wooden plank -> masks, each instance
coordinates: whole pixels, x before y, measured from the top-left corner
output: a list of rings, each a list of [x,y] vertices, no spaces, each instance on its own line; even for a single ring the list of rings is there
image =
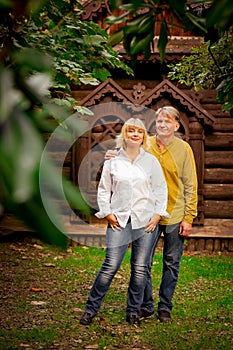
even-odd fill
[[[194,252],[196,249],[196,240],[194,239],[190,238],[188,239],[187,250],[189,252]]]
[[[225,118],[230,117],[230,114],[231,113],[222,111],[222,104],[214,102],[212,104],[210,100],[210,103],[206,103],[204,102],[202,103],[202,107],[214,116],[217,117],[217,116],[220,117]]]
[[[204,184],[204,195],[205,199],[233,199],[233,184]]]
[[[201,251],[205,250],[205,239],[201,238],[197,240],[196,241],[196,249],[197,251]]]
[[[233,149],[233,133],[225,133],[215,132],[210,135],[206,135],[205,138],[205,147],[214,148],[222,148]],[[232,122],[233,124],[233,121]]]
[[[71,179],[71,167],[69,166],[67,167],[63,167],[62,172],[65,177],[66,175],[66,178]]]
[[[206,239],[205,244],[205,250],[209,251],[213,251],[214,246],[214,242],[213,239]]]
[[[218,184],[225,183],[233,183],[233,171],[232,169],[216,168],[208,168],[204,170],[204,182],[207,183],[209,182],[214,183],[220,183]]]
[[[28,231],[32,232],[32,229],[27,226],[24,222],[14,217],[13,215],[9,214],[5,214],[1,217],[0,222],[0,236],[3,236],[15,231],[21,232]]]
[[[217,132],[229,132],[227,133],[233,132],[233,120],[228,118],[229,119],[223,119],[217,118],[217,119],[213,125],[212,126],[212,131]]]
[[[205,217],[214,218],[233,218],[233,201],[229,200],[227,201],[221,200],[205,200],[204,203],[204,213]]]
[[[233,167],[233,151],[228,151],[224,150],[226,151],[205,151],[205,165],[209,166],[222,167],[220,166],[227,167]]]
[[[220,239],[216,239],[215,241],[214,239],[214,251],[216,252],[221,250],[221,243]]]
[[[232,238],[233,240],[233,219],[210,218],[205,218],[204,222],[204,226],[193,226],[190,237],[202,238],[206,237],[221,238]]]

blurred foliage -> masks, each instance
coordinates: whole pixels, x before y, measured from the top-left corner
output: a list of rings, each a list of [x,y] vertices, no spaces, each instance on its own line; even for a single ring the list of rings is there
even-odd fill
[[[117,16],[112,15],[107,18],[107,22],[111,25],[118,23],[122,27],[110,37],[108,41],[109,45],[115,45],[122,41],[127,54],[131,55],[134,60],[138,56],[136,55],[143,52],[145,59],[148,59],[154,50],[154,27],[159,25],[160,31],[157,47],[160,54],[161,62],[163,62],[166,54],[166,46],[169,40],[170,34],[170,28],[175,25],[168,20],[165,12],[170,10],[175,14],[182,24],[185,31],[191,30],[195,35],[204,37],[204,44],[194,52],[193,58],[184,58],[178,65],[174,64],[169,77],[197,87],[216,87],[218,84],[218,93],[217,98],[219,102],[225,102],[223,106],[223,110],[230,110],[233,116],[233,92],[232,57],[232,35],[233,13],[233,0],[216,0],[212,1],[190,0],[126,0],[111,0],[111,5],[113,10],[117,9],[121,10],[121,14]],[[200,55],[200,62],[198,62],[198,55]],[[229,60],[226,58],[229,54]],[[226,51],[222,51],[221,58],[221,49]],[[194,67],[190,66],[194,63]]]
[[[46,241],[66,246],[66,237],[62,234],[63,229],[60,218],[61,209],[55,206],[52,198],[65,199],[75,208],[84,211],[88,209],[76,188],[62,176],[44,152],[45,144],[43,133],[48,132],[52,133],[60,125],[59,133],[61,140],[71,145],[81,133],[85,130],[85,126],[77,116],[71,120],[68,118],[75,109],[80,114],[91,114],[89,110],[78,106],[75,100],[71,98],[70,84],[97,84],[107,78],[112,68],[121,68],[131,73],[130,69],[122,62],[113,49],[107,46],[107,34],[94,23],[80,21],[82,7],[78,1],[70,0],[43,1],[25,0],[0,0],[0,43],[1,47],[0,60],[0,186],[1,190],[0,199],[0,213],[10,212],[22,219]],[[41,193],[41,185],[47,194],[46,205],[50,212],[48,216]],[[62,188],[58,177],[62,177]]]
[[[98,85],[101,81],[105,81],[111,74],[110,69],[116,68],[124,69],[128,74],[132,74],[132,70],[120,60],[119,56],[112,48],[107,45],[108,34],[96,24],[92,22],[81,21],[81,15],[83,11],[81,4],[77,1],[67,0],[58,0],[54,1],[50,0],[37,2],[37,11],[32,11],[36,2],[32,0],[22,1],[13,1],[13,9],[9,8],[1,9],[2,13],[0,27],[0,40],[2,44],[2,60],[6,65],[18,64],[28,66],[33,71],[33,64],[37,65],[36,69],[38,69],[38,60],[41,64],[40,71],[46,65],[46,61],[52,57],[50,96],[57,104],[72,107],[78,111],[82,112],[75,99],[72,100],[70,86],[85,84]],[[40,50],[39,58],[34,50]],[[19,52],[21,52],[21,58],[17,57]],[[43,5],[42,8],[38,8],[39,4]],[[14,56],[14,63],[11,61]],[[9,57],[10,50],[10,60],[8,63]]]

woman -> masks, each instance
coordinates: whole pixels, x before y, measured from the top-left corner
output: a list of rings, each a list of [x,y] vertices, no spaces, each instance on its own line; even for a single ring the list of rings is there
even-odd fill
[[[130,242],[132,242],[131,263],[131,276],[128,289],[126,315],[126,321],[132,324],[139,325],[139,313],[143,299],[143,295],[150,261],[151,251],[158,236],[157,225],[162,216],[168,217],[166,210],[167,204],[167,188],[162,169],[158,161],[151,155],[145,151],[148,147],[149,138],[144,125],[140,119],[130,118],[123,126],[116,145],[121,148],[118,157],[105,161],[97,195],[98,204],[100,211],[95,215],[99,218],[107,218],[108,226],[106,234],[106,257],[90,291],[84,312],[79,323],[86,325],[90,324],[97,313],[109,288],[113,278],[119,269]]]

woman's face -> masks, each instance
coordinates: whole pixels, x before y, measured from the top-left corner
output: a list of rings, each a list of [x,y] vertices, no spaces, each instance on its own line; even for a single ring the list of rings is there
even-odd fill
[[[126,140],[130,141],[131,143],[141,145],[143,143],[144,135],[144,130],[141,128],[134,126],[128,126],[126,132]]]

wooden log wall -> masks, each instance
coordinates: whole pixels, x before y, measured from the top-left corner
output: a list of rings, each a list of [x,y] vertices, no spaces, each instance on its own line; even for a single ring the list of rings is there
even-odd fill
[[[207,94],[203,93],[200,93],[200,99],[203,107],[209,111],[216,119],[216,121],[210,129],[206,128],[205,135],[205,170],[204,185],[205,207],[205,214],[206,218],[216,218],[233,219],[233,120],[228,114],[221,111],[221,106],[216,103],[216,96],[214,92],[210,92]]]
[[[194,227],[192,236],[189,241],[190,249],[196,250],[227,251],[233,251],[233,160],[233,118],[227,113],[222,111],[221,105],[216,102],[216,95],[215,91],[203,91],[196,94],[202,107],[212,114],[216,119],[214,124],[209,127],[205,127],[204,156],[204,205],[205,217],[204,226],[199,228]],[[189,92],[191,99],[193,94]],[[203,237],[207,238],[203,241]]]

